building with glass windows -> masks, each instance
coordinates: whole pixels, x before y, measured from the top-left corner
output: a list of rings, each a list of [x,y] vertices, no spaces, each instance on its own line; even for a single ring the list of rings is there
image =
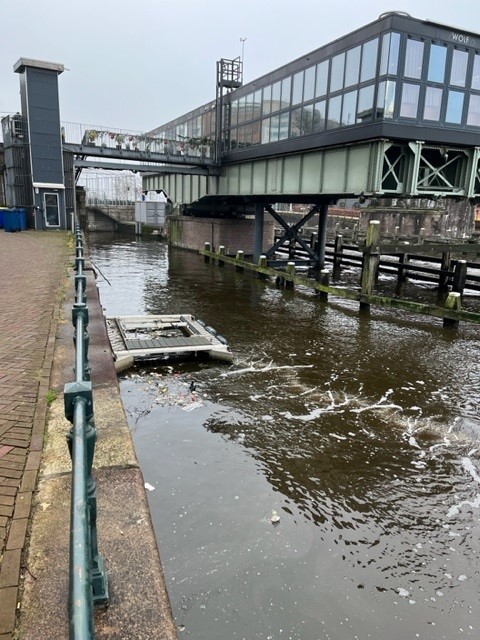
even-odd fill
[[[222,119],[222,163],[379,138],[399,140],[421,140],[427,143],[480,146],[480,35],[463,31],[429,21],[422,21],[400,13],[386,13],[375,21],[225,95]],[[216,103],[212,101],[154,130],[153,135],[171,140],[202,139],[209,142],[215,135]]]

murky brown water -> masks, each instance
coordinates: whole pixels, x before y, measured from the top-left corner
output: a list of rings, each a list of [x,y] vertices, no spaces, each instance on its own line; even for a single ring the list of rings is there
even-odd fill
[[[457,334],[444,332],[440,321],[376,310],[370,317],[359,315],[356,305],[342,302],[322,303],[308,291],[287,292],[226,267],[207,265],[197,255],[172,251],[159,242],[90,236],[91,256],[112,285],[98,278],[102,302],[109,315],[187,312],[201,318],[229,339],[237,361],[231,366],[214,363],[171,363],[164,367],[130,372],[121,378],[121,389],[145,481],[156,488],[148,494],[170,596],[181,637],[209,640],[251,639],[272,640],[389,640],[478,638],[480,630],[480,522],[480,422],[478,412],[480,372],[478,327],[464,324]],[[274,510],[281,519],[275,526],[271,521]]]

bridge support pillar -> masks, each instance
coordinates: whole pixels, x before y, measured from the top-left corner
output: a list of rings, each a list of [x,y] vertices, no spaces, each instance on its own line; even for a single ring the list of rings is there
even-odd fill
[[[255,216],[254,239],[254,262],[258,264],[259,259],[262,254],[263,250],[264,221],[264,205],[260,203],[255,204]]]

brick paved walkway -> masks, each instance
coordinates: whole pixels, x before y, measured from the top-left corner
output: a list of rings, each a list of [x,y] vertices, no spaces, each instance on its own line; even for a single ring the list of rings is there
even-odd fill
[[[10,640],[14,629],[18,599],[21,595],[22,579],[22,554],[26,543],[31,506],[42,450],[50,375],[61,296],[65,280],[68,257],[66,232],[44,232],[28,231],[17,233],[7,233],[0,229],[0,640]]]

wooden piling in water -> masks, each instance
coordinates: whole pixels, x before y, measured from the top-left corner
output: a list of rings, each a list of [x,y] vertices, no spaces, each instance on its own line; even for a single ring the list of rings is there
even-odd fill
[[[330,286],[329,285],[329,281],[330,273],[327,269],[322,269],[320,272],[319,277],[320,275],[319,280],[320,284],[326,287]],[[320,300],[324,301],[328,301],[328,293],[329,292],[320,290],[318,292]]]
[[[335,237],[334,246],[334,258],[333,262],[334,266],[334,272],[339,272],[341,268],[342,257],[343,251],[343,236],[340,234]]]
[[[362,295],[368,296],[372,295],[377,274],[380,258],[378,251],[378,246],[380,238],[380,221],[374,221],[370,222],[368,227],[362,266],[361,283],[361,291]],[[371,303],[360,301],[360,309],[368,311]]]
[[[267,268],[267,259],[266,255],[263,254],[259,256],[258,265],[261,268]],[[258,279],[265,280],[267,279],[267,275],[259,271],[258,272]]]
[[[236,260],[241,263],[245,262],[244,261],[244,251],[242,250],[238,250],[236,256]],[[243,273],[244,269],[243,265],[239,264],[236,265],[236,270]]]
[[[286,273],[291,276],[292,276],[292,279],[286,279],[285,286],[286,289],[293,290],[294,288],[295,266],[295,262],[288,262],[287,265],[286,269]]]
[[[443,252],[441,261],[439,281],[438,289],[438,293],[441,294],[445,293],[448,289],[448,273],[451,269],[451,252]]]
[[[226,250],[225,246],[221,245],[219,246],[218,257],[218,265],[220,266],[224,266],[224,260],[221,258],[226,255]]]
[[[449,310],[457,311],[461,311],[461,294],[458,292],[450,292],[445,303],[445,308]],[[459,322],[458,320],[444,317],[443,320],[443,327],[446,328],[454,329],[458,328]]]
[[[467,271],[467,264],[465,260],[459,260],[455,266],[453,280],[452,291],[462,294],[464,290],[465,286]]]
[[[211,250],[211,246],[209,242],[205,242],[204,244],[204,248],[205,252],[210,252]],[[206,263],[210,263],[210,259],[209,255],[205,254],[204,257],[204,262]]]

